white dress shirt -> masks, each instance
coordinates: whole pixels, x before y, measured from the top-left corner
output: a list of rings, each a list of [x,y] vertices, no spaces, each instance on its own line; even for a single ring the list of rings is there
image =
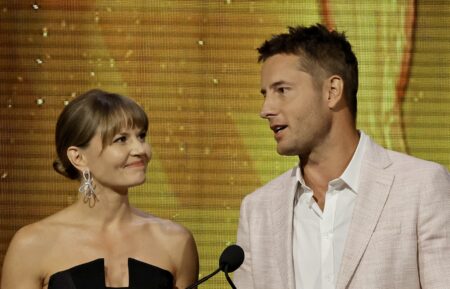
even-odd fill
[[[297,168],[297,177],[300,182],[296,197],[293,220],[293,258],[296,289],[335,289],[337,275],[339,271],[346,239],[358,190],[359,176],[362,158],[366,144],[367,136],[361,131],[358,146],[348,166],[340,177],[329,182],[325,198],[325,204],[322,212],[313,197],[313,191],[305,184],[300,168]]]

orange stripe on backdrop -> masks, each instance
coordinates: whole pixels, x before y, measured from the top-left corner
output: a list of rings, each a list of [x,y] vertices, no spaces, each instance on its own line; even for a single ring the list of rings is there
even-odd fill
[[[407,11],[405,27],[404,26],[406,36],[402,62],[401,65],[401,70],[396,85],[396,97],[394,109],[395,113],[399,115],[400,123],[401,134],[403,138],[404,142],[404,151],[409,153],[409,149],[408,149],[406,132],[402,106],[404,102],[407,89],[410,77],[414,44],[415,27],[416,27],[416,0],[410,0],[408,4]]]
[[[324,25],[330,30],[336,27],[335,26],[335,25],[332,18],[332,13],[330,10],[330,5],[329,0],[319,0],[320,4],[319,5],[321,8],[321,13],[323,20]]]
[[[413,53],[414,33],[416,17],[415,12],[416,0],[410,0],[407,4],[403,26],[405,30],[405,36],[402,40],[404,48],[401,57],[399,72],[396,79],[395,96],[391,104],[385,100],[383,106],[390,109],[384,112],[386,117],[384,125],[390,128],[386,130],[382,143],[389,148],[399,150],[407,153],[408,151],[403,113],[402,107],[410,76],[411,63]],[[343,19],[338,17],[348,17],[344,11],[352,11],[353,8],[348,8],[354,4],[343,5],[337,1],[323,0],[319,0],[321,13],[323,21],[328,28],[332,29],[336,27],[336,23],[343,23]],[[379,46],[384,41],[389,41],[381,32],[377,32],[380,38],[377,41]],[[346,25],[364,25],[355,19],[351,19]],[[359,38],[353,41],[353,46],[358,45]],[[376,31],[383,28],[375,27],[372,28]],[[382,13],[390,13],[390,11],[382,11]],[[380,65],[378,66],[389,65],[386,63]],[[360,72],[360,80],[363,78]],[[387,91],[385,93],[389,94],[391,92]],[[336,18],[335,14],[340,15]],[[365,4],[358,3],[362,6]],[[397,7],[401,7],[400,3]],[[351,27],[346,28],[351,30]]]

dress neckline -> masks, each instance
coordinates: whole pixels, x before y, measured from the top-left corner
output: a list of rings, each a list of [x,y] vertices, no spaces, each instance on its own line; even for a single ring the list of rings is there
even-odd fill
[[[173,276],[171,272],[167,270],[151,264],[132,258],[128,258],[128,287],[106,287],[104,258],[98,258],[52,274],[49,278],[48,289],[57,289],[61,288],[58,284],[65,284],[69,282],[74,284],[69,288],[98,289],[127,289],[142,288],[152,282],[152,276],[158,275],[164,280],[164,283],[173,284]]]

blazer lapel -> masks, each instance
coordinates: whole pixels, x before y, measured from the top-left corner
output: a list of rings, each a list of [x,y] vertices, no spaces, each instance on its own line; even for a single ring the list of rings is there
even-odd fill
[[[346,242],[336,288],[341,289],[346,288],[352,277],[363,255],[378,221],[390,191],[394,176],[384,171],[385,168],[391,164],[390,160],[385,150],[370,140],[366,150],[361,170],[359,190]]]
[[[295,167],[289,176],[289,180],[280,181],[279,192],[274,192],[272,200],[273,208],[273,212],[271,218],[271,224],[274,241],[273,247],[279,271],[280,276],[286,276],[288,284],[282,284],[283,288],[294,288],[294,278],[292,252],[292,232],[293,212],[294,200],[297,187],[297,180],[295,176]]]

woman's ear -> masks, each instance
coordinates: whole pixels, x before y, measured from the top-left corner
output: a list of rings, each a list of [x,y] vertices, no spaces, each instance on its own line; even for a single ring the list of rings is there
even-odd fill
[[[70,146],[67,150],[67,156],[72,165],[80,171],[84,171],[87,167],[87,164],[86,159],[82,151],[79,147],[74,146]]]
[[[338,107],[341,102],[344,101],[344,84],[343,80],[340,76],[336,75],[333,75],[327,79],[328,84],[327,95],[328,107],[331,109]]]

